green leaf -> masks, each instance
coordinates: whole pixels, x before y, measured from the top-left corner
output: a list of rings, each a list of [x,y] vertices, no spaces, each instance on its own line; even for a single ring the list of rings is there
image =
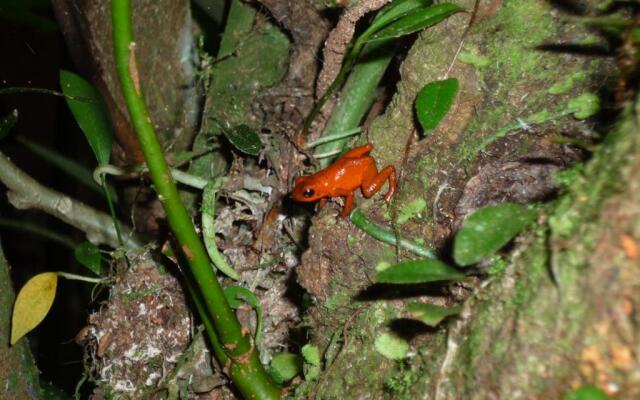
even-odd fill
[[[391,333],[383,333],[375,339],[374,344],[375,350],[388,359],[397,360],[405,358],[409,349],[409,345],[406,340]]]
[[[366,42],[395,38],[410,34],[434,25],[442,21],[452,15],[463,10],[460,6],[450,3],[443,3],[419,11],[411,13],[397,20],[374,34],[369,38],[364,41]]]
[[[224,288],[224,294],[227,301],[232,308],[236,309],[246,303],[252,307],[256,313],[257,324],[256,325],[256,333],[255,342],[260,344],[263,322],[263,313],[260,301],[255,294],[246,288],[234,285],[231,285]]]
[[[86,241],[76,246],[74,250],[74,254],[77,261],[82,265],[90,270],[97,275],[100,275],[101,271],[102,254],[97,246],[90,242]]]
[[[104,165],[109,164],[113,139],[112,131],[108,117],[107,111],[97,90],[91,86],[91,84],[76,74],[65,70],[60,70],[60,83],[62,91],[65,95],[66,100],[78,124],[85,135],[94,153],[99,165]]]
[[[257,156],[262,148],[262,143],[259,136],[256,131],[246,125],[242,124],[232,128],[224,130],[224,134],[234,147],[240,151],[250,155]]]
[[[563,397],[563,400],[610,400],[611,398],[601,389],[595,386],[591,385],[586,385],[578,388],[569,393]]]
[[[425,133],[429,132],[434,130],[450,110],[458,90],[458,80],[454,78],[432,82],[424,86],[417,95],[415,107],[418,119]]]
[[[495,253],[534,221],[537,215],[536,211],[519,204],[504,203],[496,206],[483,208],[473,213],[465,222],[455,237],[453,253],[454,259],[459,266],[467,266],[478,262]]]
[[[404,284],[411,284],[465,279],[465,275],[454,268],[438,260],[432,259],[417,260],[409,261],[397,264],[377,273],[375,281],[379,283]]]
[[[299,375],[302,370],[303,362],[302,358],[298,355],[286,352],[275,355],[271,361],[269,368],[269,373],[270,375],[276,383],[282,385],[294,378],[295,376]]]
[[[448,307],[442,307],[434,305],[417,302],[414,302],[407,305],[406,309],[409,313],[411,318],[419,320],[428,326],[435,327],[443,320],[447,317],[450,316],[459,314],[462,308],[460,306]]]
[[[9,133],[14,126],[17,121],[18,114],[18,110],[14,109],[13,111],[0,119],[0,140],[4,139]]]
[[[380,30],[380,29],[397,20],[408,15],[409,14],[428,7],[433,3],[431,0],[397,0],[392,2],[379,11],[372,23],[361,36],[361,38],[366,38]]]
[[[55,297],[57,284],[58,275],[53,272],[45,272],[32,277],[22,288],[15,299],[12,317],[12,326],[10,343],[13,345],[21,338],[37,326],[45,317],[48,313],[53,303]]]

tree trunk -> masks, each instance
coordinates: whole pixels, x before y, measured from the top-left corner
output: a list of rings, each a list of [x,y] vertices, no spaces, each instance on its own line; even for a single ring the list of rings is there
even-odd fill
[[[594,140],[594,123],[583,120],[598,110],[595,93],[605,86],[615,67],[611,60],[597,55],[606,41],[544,0],[501,1],[482,1],[469,31],[470,14],[459,14],[420,35],[404,61],[397,90],[385,113],[372,124],[367,138],[374,146],[379,167],[390,164],[401,166],[399,192],[388,209],[379,208],[380,199],[364,201],[363,208],[376,222],[408,238],[419,238],[440,251],[440,257],[450,261],[450,240],[466,216],[480,207],[503,202],[530,203],[544,201],[536,226],[518,238],[503,256],[503,269],[479,270],[471,284],[433,285],[380,294],[369,283],[377,265],[418,258],[412,254],[378,243],[345,221],[335,222],[336,208],[326,206],[313,221],[309,247],[297,272],[302,285],[319,299],[306,318],[315,344],[324,352],[325,373],[315,382],[304,382],[297,395],[327,399],[350,398],[501,399],[559,398],[579,385],[593,384],[618,397],[631,399],[640,397],[640,342],[637,329],[637,308],[640,301],[637,242],[640,238],[640,184],[637,178],[640,167],[637,110],[630,105],[588,161],[559,176],[557,172],[588,157],[589,153],[560,139]],[[436,131],[405,149],[415,126],[413,106],[417,92],[427,83],[449,76],[460,80],[460,92],[450,114]],[[434,330],[401,318],[404,301],[418,300],[442,305],[463,304],[463,313]],[[388,330],[410,340],[408,356],[401,361],[389,360],[375,350],[375,339]],[[590,2],[580,2],[586,12],[594,11]],[[474,1],[459,2],[471,11]]]

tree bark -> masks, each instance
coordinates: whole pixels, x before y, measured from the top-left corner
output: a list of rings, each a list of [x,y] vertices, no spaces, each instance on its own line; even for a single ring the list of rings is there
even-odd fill
[[[16,345],[10,346],[11,319],[13,306],[15,297],[9,273],[9,266],[0,245],[0,398],[9,400],[36,399],[40,398],[39,374],[37,369],[26,338],[21,339]]]
[[[573,182],[564,186],[556,177],[557,172],[583,160],[588,154],[583,149],[561,143],[559,136],[583,140],[595,137],[594,125],[577,112],[575,99],[593,98],[591,94],[612,83],[615,67],[612,61],[596,54],[607,42],[582,24],[569,21],[563,11],[542,0],[504,1],[481,1],[473,26],[468,30],[471,14],[459,14],[420,35],[400,68],[401,80],[385,114],[375,121],[368,132],[379,167],[392,164],[401,172],[400,190],[389,208],[384,210],[378,197],[360,204],[373,220],[405,237],[418,238],[438,250],[442,259],[452,263],[449,247],[453,235],[467,215],[481,207],[503,202],[531,203],[545,201],[537,224],[503,254],[504,270],[480,272],[470,284],[434,285],[381,293],[370,286],[376,265],[417,258],[411,254],[374,241],[345,221],[335,221],[336,207],[325,207],[314,220],[309,247],[298,270],[299,282],[319,300],[307,315],[313,342],[324,352],[324,373],[316,382],[306,382],[297,389],[298,397],[377,399],[504,399],[559,398],[579,385],[593,384],[623,400],[640,397],[640,343],[637,327],[640,280],[637,273],[640,212],[638,174],[640,166],[637,111],[632,105],[586,163],[572,169]],[[450,113],[435,132],[414,142],[407,154],[404,150],[415,129],[414,104],[416,93],[427,83],[452,76],[460,80],[460,92]],[[435,330],[401,318],[404,302],[418,300],[441,305],[463,304],[463,313]],[[375,350],[374,340],[386,331],[393,331],[411,343],[407,358],[400,361],[387,359]],[[590,42],[589,52],[571,52],[556,45]],[[475,1],[461,1],[467,10],[473,9]],[[589,13],[591,2],[581,2]],[[416,211],[411,204],[425,204]]]

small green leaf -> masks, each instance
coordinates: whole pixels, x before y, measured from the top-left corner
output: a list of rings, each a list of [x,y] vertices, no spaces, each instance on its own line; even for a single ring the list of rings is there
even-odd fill
[[[504,203],[496,206],[483,208],[475,212],[466,220],[454,239],[454,259],[459,266],[466,266],[476,263],[493,254],[505,245],[535,220],[537,212],[520,204]]]
[[[404,284],[411,284],[464,279],[465,275],[454,268],[438,260],[432,259],[417,260],[409,261],[397,264],[389,268],[377,273],[375,281],[379,283]]]
[[[600,99],[597,95],[593,93],[587,92],[571,100],[568,105],[568,109],[571,110],[575,118],[579,120],[583,120],[591,117],[599,112],[601,107],[600,103]]]
[[[462,308],[460,306],[448,307],[442,307],[434,305],[417,302],[414,302],[407,305],[406,309],[409,313],[411,318],[417,319],[429,326],[435,327],[443,320],[447,317],[450,316],[459,314]]]
[[[246,125],[242,124],[232,128],[224,130],[224,134],[234,147],[235,147],[240,151],[250,155],[257,156],[262,148],[262,143],[259,136],[256,131]]]
[[[282,352],[274,356],[269,367],[269,374],[277,384],[284,384],[292,379],[296,376],[299,375],[302,370],[303,362],[302,358],[298,355],[286,352]]]
[[[99,248],[91,242],[85,241],[76,246],[74,250],[74,254],[77,261],[82,265],[90,270],[97,275],[100,275],[101,271],[102,254],[100,252]]]
[[[361,38],[366,38],[380,30],[380,29],[397,20],[408,15],[409,14],[428,7],[433,3],[431,0],[397,0],[392,2],[379,11],[372,23],[361,36]]]
[[[45,272],[32,277],[22,288],[15,299],[12,317],[11,337],[10,342],[12,346],[21,338],[37,326],[45,317],[48,313],[53,303],[55,297],[57,284],[58,275],[53,272]]]
[[[224,288],[224,294],[227,301],[232,308],[236,309],[244,303],[246,303],[253,308],[256,313],[257,324],[256,325],[256,333],[255,342],[260,344],[263,322],[263,313],[260,301],[255,294],[248,289],[235,285],[231,285]]]
[[[578,388],[569,393],[563,397],[563,400],[610,400],[611,398],[601,389],[595,386],[591,385],[586,385]]]
[[[60,70],[60,83],[62,91],[65,95],[66,100],[78,124],[85,135],[95,155],[99,165],[104,165],[109,164],[113,139],[113,135],[106,108],[98,91],[88,82],[76,74],[65,70]]]
[[[419,11],[411,13],[399,19],[372,35],[366,42],[395,38],[410,34],[434,25],[442,21],[452,15],[463,10],[460,6],[450,3],[442,3]]]
[[[425,133],[429,132],[434,130],[450,110],[458,90],[458,80],[454,78],[432,82],[424,86],[417,95],[415,107],[418,119]]]
[[[0,140],[4,139],[9,133],[14,126],[17,121],[18,114],[18,110],[14,109],[13,111],[0,119]]]
[[[397,360],[405,358],[409,349],[409,345],[406,340],[391,333],[383,333],[375,339],[374,346],[376,351],[388,359]]]

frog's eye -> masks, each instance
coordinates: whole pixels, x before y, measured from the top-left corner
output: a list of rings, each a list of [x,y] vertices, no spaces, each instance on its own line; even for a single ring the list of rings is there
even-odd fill
[[[305,189],[303,193],[303,197],[308,198],[312,197],[314,194],[315,193],[313,189],[307,188],[309,189]]]

